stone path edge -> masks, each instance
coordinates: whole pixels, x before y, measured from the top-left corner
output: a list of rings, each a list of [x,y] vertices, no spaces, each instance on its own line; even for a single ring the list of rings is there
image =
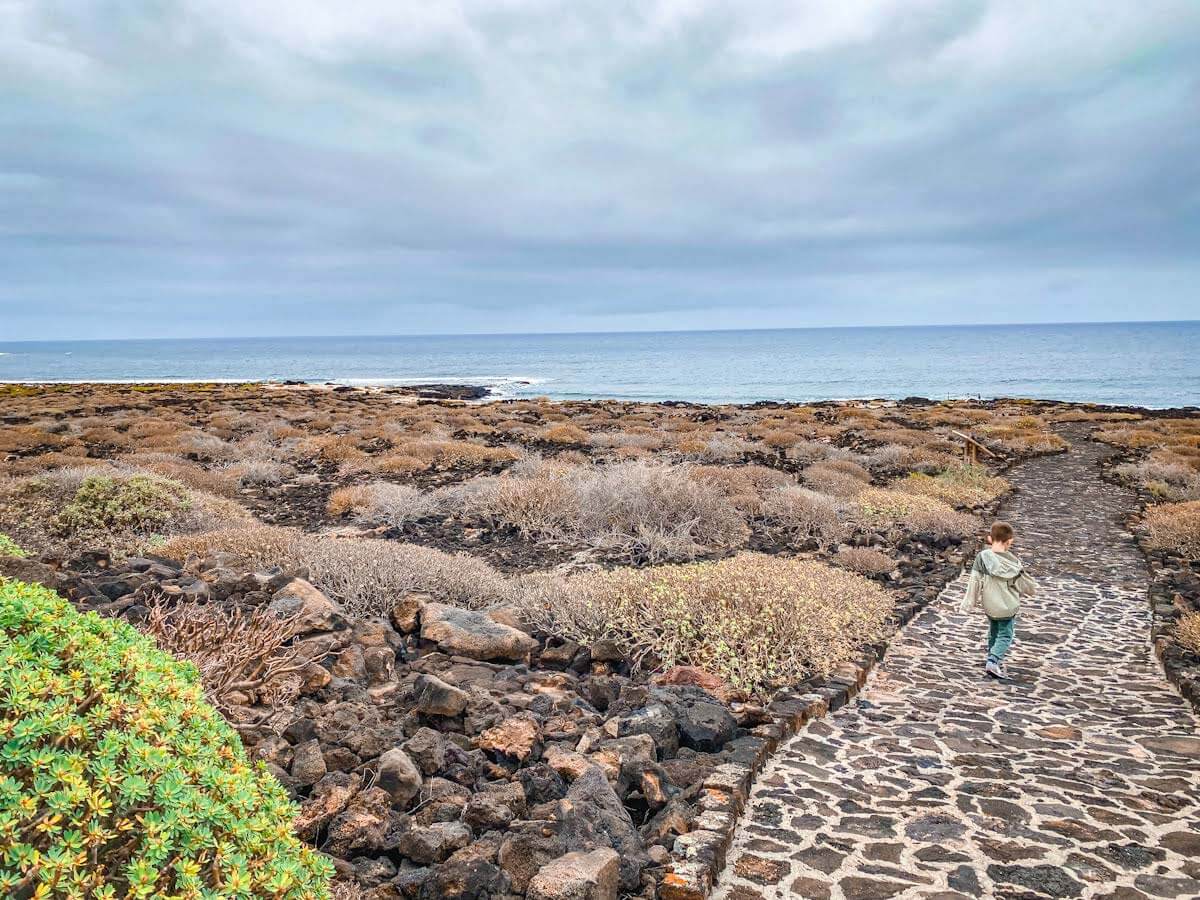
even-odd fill
[[[1120,463],[1140,459],[1143,454],[1135,452],[1123,452],[1119,450],[1101,464],[1101,475],[1108,481],[1135,490],[1139,506],[1125,522],[1125,526],[1133,535],[1149,571],[1147,598],[1151,610],[1150,643],[1165,678],[1180,695],[1200,714],[1200,669],[1189,660],[1189,654],[1175,639],[1175,624],[1183,611],[1175,603],[1172,595],[1178,591],[1173,572],[1161,554],[1147,546],[1147,533],[1141,522],[1146,511],[1154,502],[1152,495],[1139,485],[1130,485],[1115,474],[1115,469]],[[1181,565],[1183,561],[1176,558],[1175,565]]]
[[[839,709],[857,696],[897,635],[924,609],[939,597],[942,589],[963,571],[958,564],[945,564],[938,573],[941,584],[937,591],[926,591],[897,604],[892,620],[894,625],[888,637],[864,649],[858,659],[844,664],[821,685],[800,693],[782,692],[768,707],[775,721],[751,729],[743,758],[719,766],[703,785],[703,794],[696,800],[699,811],[691,831],[676,838],[671,858],[658,893],[659,900],[704,900],[710,895],[726,862],[726,857],[755,780],[779,746],[809,724]],[[982,515],[993,512],[995,504]]]
[[[1145,545],[1145,531],[1132,523],[1126,523],[1135,536],[1137,545],[1145,558],[1151,575],[1147,596],[1151,611],[1150,642],[1165,678],[1184,699],[1200,714],[1200,668],[1190,661],[1189,654],[1175,639],[1176,623],[1183,611],[1174,601],[1173,596],[1178,590],[1173,574],[1165,566],[1157,554]]]

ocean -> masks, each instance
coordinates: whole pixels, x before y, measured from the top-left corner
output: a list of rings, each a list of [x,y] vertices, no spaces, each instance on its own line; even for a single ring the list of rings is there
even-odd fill
[[[737,402],[866,398],[1026,397],[1153,407],[1200,405],[1200,322],[979,326],[888,327],[525,335],[322,337],[0,342],[0,381],[240,381],[293,379],[361,385],[420,383],[463,383],[487,385],[499,397],[603,398]]]

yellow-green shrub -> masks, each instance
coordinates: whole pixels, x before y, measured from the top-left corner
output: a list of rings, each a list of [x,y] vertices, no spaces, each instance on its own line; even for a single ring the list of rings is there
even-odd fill
[[[122,479],[104,475],[87,476],[54,520],[55,527],[65,533],[141,530],[152,531],[179,513],[191,508],[191,501],[182,485],[172,480],[154,476],[138,474]]]
[[[895,483],[895,487],[906,492],[931,497],[953,506],[981,506],[1007,493],[1010,487],[1007,481],[991,474],[983,466],[962,465],[949,468],[934,476],[915,472]]]
[[[235,502],[187,488],[177,481],[140,470],[111,466],[103,469],[89,468],[62,469],[0,484],[0,526],[31,549],[72,550],[101,547],[120,553],[139,550],[157,536],[205,530],[221,526],[249,524],[253,518]]]
[[[868,487],[852,499],[857,506],[859,518],[866,524],[881,527],[898,524],[917,532],[929,532],[939,535],[951,535],[962,536],[970,533],[979,524],[973,517],[957,511],[945,503],[932,497],[891,489]]]
[[[677,665],[693,665],[715,674],[736,688],[762,697],[816,673],[829,673],[859,647],[882,637],[893,598],[877,585],[857,575],[816,561],[743,553],[720,561],[588,572],[566,579],[524,578],[521,604],[529,621],[547,632],[587,644],[603,639],[611,639],[639,665],[665,669]]]
[[[78,612],[49,589],[14,581],[0,581],[0,848],[0,893],[7,897],[229,897],[326,898],[332,865],[291,833],[296,810],[281,787],[262,766],[251,766],[236,734],[204,697],[195,668],[156,649],[150,640],[125,623]]]
[[[25,557],[27,554],[21,547],[6,534],[0,533],[0,556],[8,556]]]

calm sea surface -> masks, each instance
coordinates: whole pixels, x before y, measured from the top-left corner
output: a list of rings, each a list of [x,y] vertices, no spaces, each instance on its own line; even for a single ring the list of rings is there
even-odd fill
[[[678,399],[705,402],[865,398],[1011,396],[1153,406],[1200,405],[1200,322],[1167,323],[804,329],[738,331],[479,336],[275,338],[0,343],[0,381],[303,380],[366,384],[443,382],[487,384],[503,397],[548,395],[555,398]]]

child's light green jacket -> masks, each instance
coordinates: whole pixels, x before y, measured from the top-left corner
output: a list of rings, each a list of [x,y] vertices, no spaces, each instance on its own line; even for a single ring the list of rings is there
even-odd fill
[[[985,549],[976,556],[972,567],[965,596],[960,605],[960,612],[968,612],[981,605],[984,612],[990,619],[1008,619],[1018,614],[1021,598],[1035,596],[1037,584],[1024,570],[1020,560],[1010,552]]]

